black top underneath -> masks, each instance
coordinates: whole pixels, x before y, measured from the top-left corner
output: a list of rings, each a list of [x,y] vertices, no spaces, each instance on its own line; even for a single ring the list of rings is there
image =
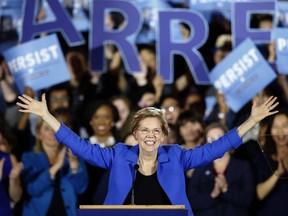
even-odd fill
[[[63,216],[67,215],[66,212],[65,208],[64,203],[60,189],[60,176],[58,171],[55,177],[54,186],[54,191],[50,206],[46,215],[47,216]]]
[[[157,177],[157,172],[149,176],[146,176],[137,171],[134,187],[134,204],[139,205],[171,205],[171,202],[159,183]],[[123,204],[127,205],[131,204],[131,201],[132,187],[126,198]]]

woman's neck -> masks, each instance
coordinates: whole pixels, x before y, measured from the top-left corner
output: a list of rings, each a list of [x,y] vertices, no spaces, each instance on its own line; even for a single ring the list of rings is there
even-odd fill
[[[151,175],[156,172],[158,163],[157,157],[157,153],[155,154],[141,154],[140,152],[138,160],[139,167],[139,171],[144,175],[148,175],[147,176]]]
[[[95,137],[97,137],[97,141],[100,143],[105,143],[107,140],[111,135],[111,133],[107,133],[109,134],[102,135],[98,135],[94,134]]]
[[[52,147],[48,146],[44,144],[43,143],[43,148],[47,156],[50,163],[50,164],[54,164],[54,163],[56,160],[58,153],[58,146]]]

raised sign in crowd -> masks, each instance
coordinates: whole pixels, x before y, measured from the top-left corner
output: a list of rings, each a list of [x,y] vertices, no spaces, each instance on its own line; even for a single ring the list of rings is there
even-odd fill
[[[238,0],[164,0],[160,1],[100,0],[57,1],[47,0],[3,0],[0,5],[0,216],[24,216],[77,215],[79,205],[184,205],[190,216],[238,216],[288,216],[288,115],[287,50],[288,2],[267,0],[242,1]]]

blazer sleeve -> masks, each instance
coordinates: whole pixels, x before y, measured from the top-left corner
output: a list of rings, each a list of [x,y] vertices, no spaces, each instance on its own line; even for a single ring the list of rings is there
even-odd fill
[[[86,161],[91,164],[105,169],[110,169],[112,163],[115,158],[117,152],[117,148],[101,148],[100,145],[94,144],[94,145],[89,142],[89,141],[84,139],[80,137],[67,127],[66,126],[62,124],[59,129],[55,134],[56,138],[59,143],[63,143],[66,146],[71,149],[74,155],[78,156]]]
[[[199,167],[210,163],[214,160],[218,158],[220,158],[228,151],[236,148],[240,146],[242,142],[241,138],[238,134],[236,128],[234,128],[221,137],[217,140],[212,142],[213,143],[208,143],[202,146],[197,147],[191,150],[186,150],[182,152],[181,159],[182,165],[184,169],[185,170],[186,170]]]

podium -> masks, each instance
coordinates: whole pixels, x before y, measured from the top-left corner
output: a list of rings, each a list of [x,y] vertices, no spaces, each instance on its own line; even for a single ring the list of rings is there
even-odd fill
[[[164,216],[162,215],[169,216],[188,216],[188,210],[184,208],[186,207],[183,205],[80,205],[78,210],[77,208],[76,212],[77,210],[77,216]]]

